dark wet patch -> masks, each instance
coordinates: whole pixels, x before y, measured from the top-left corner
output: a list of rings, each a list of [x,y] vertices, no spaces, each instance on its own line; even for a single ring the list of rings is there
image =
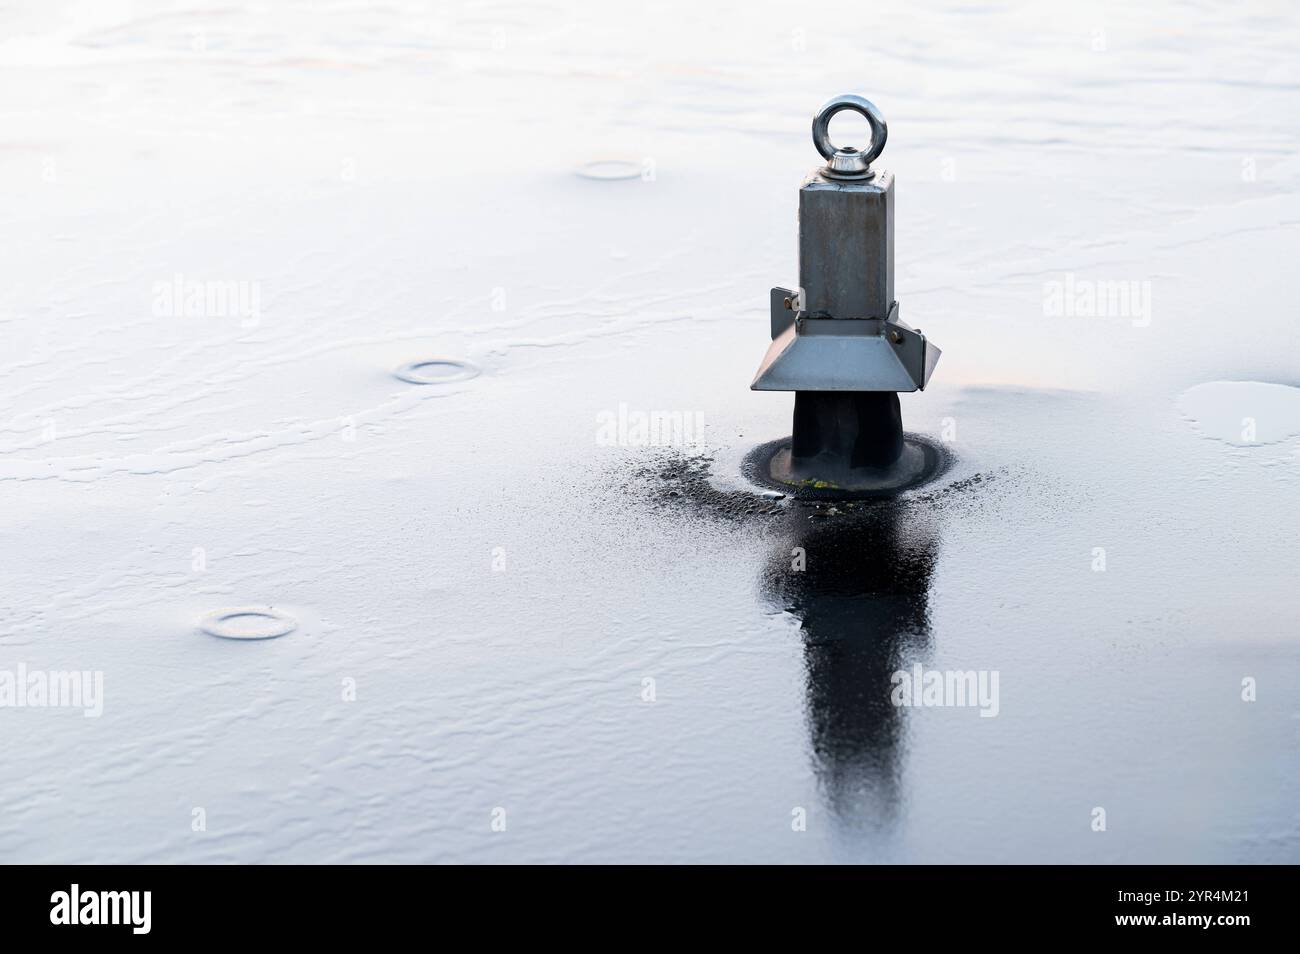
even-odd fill
[[[686,456],[669,452],[638,468],[635,473],[636,481],[647,490],[651,501],[662,506],[688,506],[697,512],[703,510],[716,516],[734,520],[769,519],[783,513],[786,495],[778,492],[765,494],[740,490],[723,490],[716,487],[711,480],[713,460],[709,455]]]
[[[919,503],[927,503],[936,502],[952,497],[979,490],[996,479],[998,475],[992,472],[980,472],[951,482],[942,486],[916,494],[911,499]]]
[[[759,593],[770,611],[787,614],[796,622],[802,647],[805,713],[812,770],[836,824],[844,831],[883,831],[896,821],[901,806],[908,717],[891,699],[895,673],[927,660],[932,652],[930,593],[939,551],[943,506],[982,493],[998,475],[978,473],[922,491],[853,499],[824,499],[757,487],[722,489],[713,482],[711,455],[663,451],[634,469],[633,494],[657,508],[688,518],[716,518],[725,526],[759,533],[765,555],[756,566]],[[942,475],[953,458],[945,454],[942,465],[926,473],[930,482]],[[751,452],[770,451],[777,441]]]
[[[938,548],[932,508],[915,506],[909,499],[795,503],[763,565],[761,589],[767,604],[798,619],[805,665],[806,713],[813,767],[829,807],[839,823],[858,830],[884,827],[895,819],[899,808],[905,732],[905,714],[891,702],[892,673],[926,657],[931,649],[929,594]]]
[[[943,456],[920,479],[889,493],[867,493],[846,497],[838,489],[767,487],[721,489],[712,481],[714,458],[707,454],[686,455],[676,451],[664,451],[634,469],[630,490],[659,508],[676,507],[733,521],[758,520],[768,525],[805,525],[831,521],[851,521],[859,515],[873,516],[882,510],[903,510],[915,504],[931,504],[981,489],[996,476],[991,473],[978,473],[918,494],[915,489],[940,478],[949,468],[954,458],[939,447],[935,450]],[[748,455],[745,466],[746,478],[751,462],[770,454],[782,441],[762,445]]]

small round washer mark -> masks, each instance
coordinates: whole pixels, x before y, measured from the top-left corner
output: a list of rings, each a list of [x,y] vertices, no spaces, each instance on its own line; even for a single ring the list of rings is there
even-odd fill
[[[289,615],[271,607],[255,606],[214,611],[202,617],[199,623],[200,630],[206,634],[226,639],[253,640],[268,639],[285,635],[296,629],[297,621]]]
[[[577,175],[582,178],[601,181],[616,181],[640,178],[643,172],[641,164],[632,161],[620,159],[601,159],[587,162],[578,168]]]
[[[470,362],[453,359],[421,359],[399,366],[393,373],[395,377],[407,383],[422,385],[443,384],[472,379],[480,374],[480,369]]]

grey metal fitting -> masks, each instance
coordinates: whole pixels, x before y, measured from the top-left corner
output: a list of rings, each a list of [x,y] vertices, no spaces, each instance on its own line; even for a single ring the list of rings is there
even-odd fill
[[[750,387],[756,390],[815,391],[915,391],[926,386],[941,352],[919,331],[902,322],[894,295],[894,178],[890,172],[871,168],[887,140],[887,125],[875,106],[860,96],[841,96],[826,102],[813,118],[813,142],[828,164],[810,173],[799,188],[799,289],[773,288],[770,300],[771,344]],[[827,135],[831,116],[847,108],[865,115],[872,129],[872,141],[866,149],[833,146]]]

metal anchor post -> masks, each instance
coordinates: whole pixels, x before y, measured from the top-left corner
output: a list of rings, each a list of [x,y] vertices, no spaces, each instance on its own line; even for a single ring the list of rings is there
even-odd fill
[[[894,295],[894,175],[871,167],[887,141],[887,125],[876,107],[862,96],[846,95],[829,100],[813,117],[812,140],[827,164],[810,173],[799,188],[799,288],[773,288],[771,294],[771,343],[750,388],[796,392],[790,449],[773,457],[771,477],[787,483],[815,482],[848,488],[886,487],[908,467],[898,394],[925,388],[941,353],[921,333],[902,322]],[[846,108],[862,114],[871,126],[871,141],[866,149],[833,146],[827,133],[831,117]]]

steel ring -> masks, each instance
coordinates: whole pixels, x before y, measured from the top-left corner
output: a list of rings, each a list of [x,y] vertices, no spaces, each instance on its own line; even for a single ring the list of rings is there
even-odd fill
[[[880,155],[887,141],[888,131],[886,122],[875,105],[863,97],[851,94],[838,96],[825,103],[814,116],[812,124],[812,133],[814,144],[819,154],[835,168],[845,172],[856,171],[865,172],[872,161]],[[871,131],[871,140],[867,149],[861,150],[851,147],[836,147],[829,139],[829,123],[834,114],[847,109],[857,112],[868,121]]]

